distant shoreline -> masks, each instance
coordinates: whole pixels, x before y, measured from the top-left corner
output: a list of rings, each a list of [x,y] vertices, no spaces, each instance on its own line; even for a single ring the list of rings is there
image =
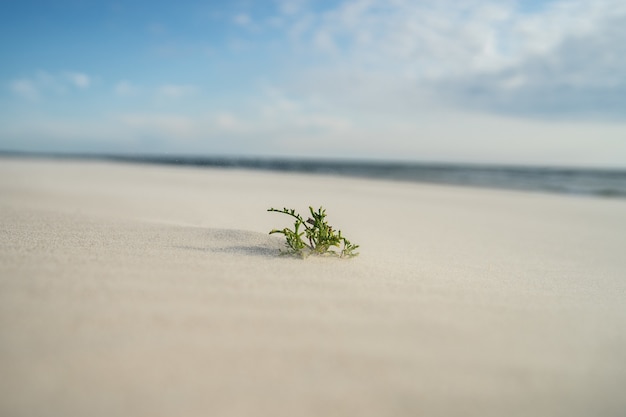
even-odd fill
[[[626,169],[516,166],[498,165],[416,162],[374,161],[256,157],[217,157],[173,155],[145,155],[54,153],[36,153],[5,151],[0,151],[0,157],[20,158],[86,160],[165,165],[215,168],[260,170],[280,172],[333,175],[363,178],[478,187],[592,196],[610,198],[626,198]]]

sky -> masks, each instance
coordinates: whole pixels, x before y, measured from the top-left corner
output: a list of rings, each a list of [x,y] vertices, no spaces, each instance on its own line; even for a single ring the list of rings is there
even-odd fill
[[[626,3],[622,0],[360,0],[100,1],[78,0],[0,0],[0,151],[317,158],[594,167],[626,167]]]

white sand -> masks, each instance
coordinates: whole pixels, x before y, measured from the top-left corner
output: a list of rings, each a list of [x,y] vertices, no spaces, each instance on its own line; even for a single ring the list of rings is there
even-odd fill
[[[626,201],[314,176],[99,163],[0,159],[0,416],[8,416],[540,416],[624,416],[626,408]],[[266,234],[271,228],[291,225],[287,217],[264,211],[271,206],[305,209],[311,204],[327,207],[330,221],[363,248],[355,260],[311,259],[304,261],[276,256],[282,238]]]

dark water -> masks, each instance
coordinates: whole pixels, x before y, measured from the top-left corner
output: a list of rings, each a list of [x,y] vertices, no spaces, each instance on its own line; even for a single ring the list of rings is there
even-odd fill
[[[534,167],[417,163],[371,162],[315,160],[212,157],[117,155],[20,155],[21,157],[28,156],[100,160],[185,166],[231,168],[334,175],[379,179],[511,189],[619,198],[626,198],[626,170]]]
[[[626,170],[611,170],[589,169],[521,167],[412,163],[372,162],[277,159],[214,158],[206,157],[130,156],[109,156],[105,159],[120,161],[208,167],[256,169],[274,171],[337,175],[378,179],[472,186],[586,195],[626,198]]]

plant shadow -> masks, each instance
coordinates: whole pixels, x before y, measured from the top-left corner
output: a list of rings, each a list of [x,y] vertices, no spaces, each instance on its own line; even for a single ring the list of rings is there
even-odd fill
[[[239,246],[208,247],[186,246],[174,246],[175,248],[180,249],[212,253],[239,254],[248,256],[269,257],[277,257],[280,253],[280,249],[276,247],[269,247],[261,245],[252,245],[246,246],[243,245]]]
[[[202,243],[179,245],[173,245],[174,248],[179,249],[210,253],[216,253],[251,256],[269,258],[279,257],[281,248],[284,246],[281,240],[262,233],[238,230],[226,229],[205,229],[202,234],[198,239]]]

